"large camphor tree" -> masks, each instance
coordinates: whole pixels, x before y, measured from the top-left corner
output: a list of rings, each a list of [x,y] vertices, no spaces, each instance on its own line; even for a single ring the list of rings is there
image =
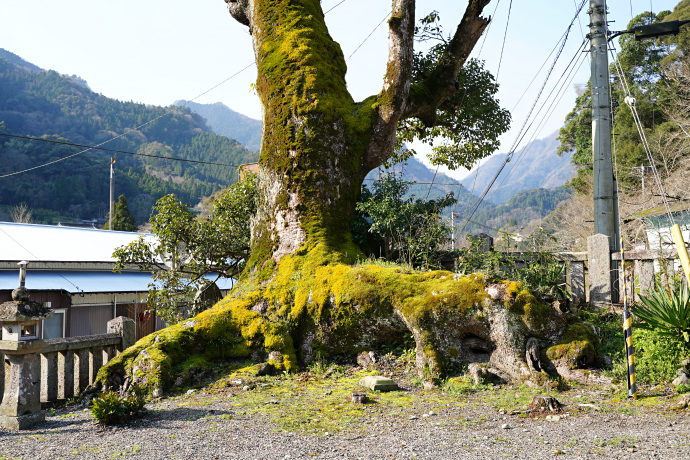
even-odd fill
[[[550,368],[555,371],[562,356],[570,357],[570,363],[590,364],[595,360],[593,338],[586,328],[571,328],[566,318],[513,282],[491,284],[481,275],[460,276],[446,271],[416,272],[409,269],[355,264],[361,253],[351,238],[349,228],[365,174],[394,158],[396,142],[420,138],[428,141],[441,135],[452,141],[436,147],[431,161],[452,166],[469,165],[497,149],[497,136],[507,129],[509,115],[492,99],[497,87],[488,73],[467,58],[490,21],[480,15],[490,0],[470,0],[463,17],[452,36],[443,37],[433,12],[415,29],[415,0],[393,0],[389,25],[389,55],[381,92],[357,103],[346,89],[346,63],[339,45],[330,37],[319,0],[226,0],[231,16],[250,29],[258,71],[256,88],[263,105],[263,135],[259,166],[259,203],[252,223],[251,256],[240,280],[230,295],[210,310],[144,338],[102,369],[98,381],[108,386],[134,381],[146,387],[155,395],[184,380],[182,372],[192,361],[247,357],[280,370],[294,370],[318,357],[351,355],[386,344],[400,343],[411,333],[415,338],[418,372],[427,384],[463,365],[479,361],[504,378],[528,378]],[[415,32],[419,36],[438,39],[427,54],[414,53]]]

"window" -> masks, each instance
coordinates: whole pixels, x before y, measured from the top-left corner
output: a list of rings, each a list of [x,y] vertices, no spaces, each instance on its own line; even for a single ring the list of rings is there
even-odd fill
[[[47,319],[42,320],[42,339],[61,338],[65,337],[65,321],[66,309],[59,309],[54,311],[53,316]],[[50,307],[50,302],[46,302],[46,306]]]

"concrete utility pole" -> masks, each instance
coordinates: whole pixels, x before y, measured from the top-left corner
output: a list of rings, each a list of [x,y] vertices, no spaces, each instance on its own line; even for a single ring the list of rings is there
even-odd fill
[[[590,33],[588,37],[591,42],[590,52],[591,58],[592,129],[593,177],[593,189],[595,234],[603,234],[609,236],[611,250],[619,250],[620,231],[618,223],[618,204],[616,198],[615,180],[613,172],[611,149],[611,114],[609,84],[608,51],[608,43],[605,0],[590,0]]]
[[[114,201],[114,194],[113,171],[113,165],[115,162],[115,158],[111,156],[110,169],[110,193],[109,216],[109,230],[113,231],[113,223]]]

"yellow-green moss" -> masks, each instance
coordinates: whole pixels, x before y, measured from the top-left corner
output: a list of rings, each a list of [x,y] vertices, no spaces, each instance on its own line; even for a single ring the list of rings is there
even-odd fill
[[[596,346],[599,340],[587,325],[579,323],[568,325],[567,329],[557,344],[546,349],[546,357],[552,361],[560,361],[564,360],[570,368],[586,367],[595,364],[597,360]]]

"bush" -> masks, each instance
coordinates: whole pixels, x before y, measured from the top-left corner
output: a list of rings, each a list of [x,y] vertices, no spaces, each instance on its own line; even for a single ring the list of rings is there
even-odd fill
[[[109,425],[122,424],[137,416],[144,410],[145,400],[144,393],[142,389],[135,385],[132,387],[130,395],[124,396],[114,391],[110,390],[102,392],[98,397],[93,399],[92,404],[91,411],[97,421],[104,425]]]
[[[654,330],[659,334],[683,338],[685,342],[690,342],[690,290],[681,282],[665,285],[658,284],[649,296],[639,295],[642,303],[633,305],[631,309],[633,314],[643,322],[636,326],[643,329]]]
[[[665,335],[659,331],[639,329],[634,329],[633,336],[633,345],[635,349],[636,382],[654,384],[671,381],[676,377],[676,373],[682,360],[690,358],[690,349],[681,337]]]

